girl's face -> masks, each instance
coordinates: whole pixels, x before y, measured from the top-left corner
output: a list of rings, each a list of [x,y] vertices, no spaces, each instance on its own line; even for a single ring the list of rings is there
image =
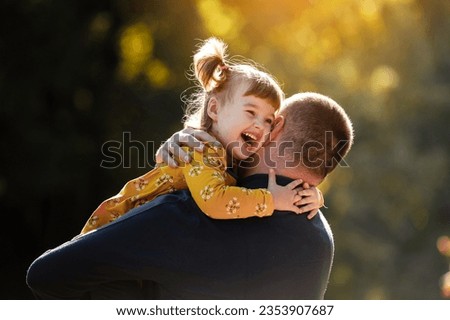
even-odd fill
[[[275,108],[271,105],[269,101],[252,95],[244,96],[247,89],[245,85],[234,92],[234,94],[222,104],[216,98],[208,107],[208,115],[212,118],[213,122],[211,130],[213,135],[220,141],[225,148],[229,157],[232,155],[234,159],[241,160],[246,159],[260,149],[269,136],[275,117]]]

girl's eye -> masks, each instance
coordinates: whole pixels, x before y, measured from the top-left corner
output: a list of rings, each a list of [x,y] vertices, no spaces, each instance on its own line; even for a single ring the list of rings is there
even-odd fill
[[[251,110],[247,110],[246,112],[251,115],[254,116],[255,114],[255,112]]]
[[[268,123],[270,125],[274,124],[273,123],[273,119],[269,118],[267,120],[266,118],[266,123]]]

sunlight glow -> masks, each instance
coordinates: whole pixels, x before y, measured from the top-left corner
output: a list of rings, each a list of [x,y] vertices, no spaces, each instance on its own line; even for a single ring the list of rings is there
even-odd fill
[[[153,59],[149,64],[146,70],[146,74],[150,82],[154,87],[161,88],[167,85],[169,79],[170,73],[170,72],[167,66],[161,61],[157,59]]]
[[[373,93],[377,94],[384,93],[391,90],[396,88],[399,84],[399,77],[397,72],[391,66],[383,65],[376,68],[372,73],[370,80],[370,86]]]
[[[197,0],[197,9],[204,22],[205,28],[212,34],[216,36],[222,37],[235,38],[240,31],[243,19],[237,10],[227,6],[219,0]]]
[[[377,18],[379,14],[379,2],[378,5],[375,1],[371,0],[365,0],[360,2],[360,9],[361,15],[366,19],[364,20],[371,21],[377,19]]]
[[[120,69],[121,75],[127,80],[133,79],[143,68],[145,64],[151,56],[154,44],[152,35],[147,25],[143,23],[137,23],[130,26],[123,31],[120,38],[120,55],[122,59]]]
[[[354,60],[348,57],[342,59],[341,60],[337,65],[337,72],[340,78],[342,85],[350,89],[356,87],[358,83],[360,75],[356,64]]]

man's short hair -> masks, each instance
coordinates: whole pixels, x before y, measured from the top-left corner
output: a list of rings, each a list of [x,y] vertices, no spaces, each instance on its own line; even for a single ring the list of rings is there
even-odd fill
[[[281,134],[280,141],[289,141],[290,145],[288,157],[294,156],[292,159],[294,164],[299,164],[306,168],[313,174],[321,178],[325,178],[341,161],[350,149],[353,143],[353,129],[351,121],[343,108],[335,101],[329,97],[318,93],[310,92],[296,94],[286,99],[279,113],[284,116],[285,122],[283,130]]]

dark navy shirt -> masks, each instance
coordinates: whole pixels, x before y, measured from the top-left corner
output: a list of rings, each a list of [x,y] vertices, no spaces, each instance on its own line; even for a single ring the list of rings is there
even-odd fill
[[[45,253],[33,262],[28,271],[27,283],[38,298],[79,299],[84,297],[172,299],[323,299],[328,282],[334,253],[333,237],[328,224],[321,213],[309,221],[305,215],[277,211],[270,217],[233,220],[213,220],[199,210],[188,191],[184,190],[171,194],[161,196],[150,202],[133,210],[116,221],[90,234],[82,236]],[[117,289],[117,295],[101,295],[102,290],[123,283],[138,284],[142,297],[133,294],[127,295],[126,290]],[[240,181],[239,185],[249,188],[267,187],[267,175],[253,175]],[[277,176],[278,183],[286,184],[292,180]]]

